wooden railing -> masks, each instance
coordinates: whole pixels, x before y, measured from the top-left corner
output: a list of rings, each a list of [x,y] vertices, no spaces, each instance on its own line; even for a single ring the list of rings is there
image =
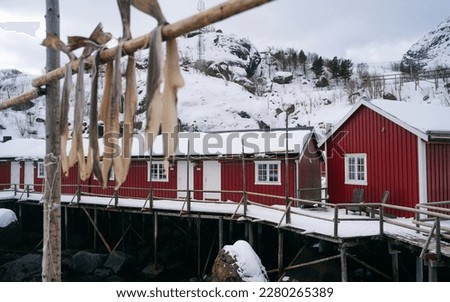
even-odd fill
[[[441,259],[441,239],[450,240],[450,222],[447,226],[442,224],[450,220],[450,201],[435,202],[419,204],[414,208],[389,204],[377,203],[362,203],[358,205],[367,216],[345,215],[343,210],[355,207],[355,203],[345,203],[333,204],[297,198],[289,197],[289,203],[284,207],[285,196],[272,195],[256,192],[228,190],[215,191],[201,190],[179,190],[175,189],[124,187],[120,189],[129,192],[135,192],[135,196],[122,195],[117,191],[112,194],[92,193],[92,189],[100,187],[86,184],[74,184],[70,185],[62,185],[62,188],[71,188],[76,189],[72,199],[69,205],[80,205],[83,196],[90,196],[110,198],[109,207],[118,207],[120,199],[124,198],[128,199],[145,200],[142,210],[154,211],[153,201],[160,199],[170,199],[185,200],[180,215],[189,215],[190,213],[187,203],[193,202],[224,203],[224,201],[213,201],[197,200],[193,198],[169,198],[163,197],[169,193],[176,196],[181,192],[185,192],[186,196],[196,193],[234,194],[241,197],[240,200],[229,200],[236,202],[236,209],[231,218],[233,219],[239,216],[248,217],[248,206],[255,205],[280,212],[281,218],[275,226],[279,228],[289,228],[294,226],[286,221],[286,215],[289,211],[297,216],[311,218],[331,223],[333,237],[339,238],[339,224],[345,221],[378,221],[380,237],[388,235],[385,231],[385,225],[393,225],[425,234],[427,238],[422,250],[421,257],[425,257],[433,237],[435,240],[436,252],[436,258]],[[29,197],[34,191],[30,190],[31,185],[16,185],[0,184],[9,187],[13,191],[17,201],[22,201]],[[415,218],[408,222],[384,215],[387,210],[398,210],[411,213]],[[250,201],[259,197],[272,198],[280,201],[279,206],[272,206]],[[320,216],[314,211],[306,210],[312,208],[319,208],[330,209],[333,213],[332,218]],[[43,184],[33,184],[34,188],[39,191],[43,191]],[[243,211],[238,215],[238,210],[242,207]]]

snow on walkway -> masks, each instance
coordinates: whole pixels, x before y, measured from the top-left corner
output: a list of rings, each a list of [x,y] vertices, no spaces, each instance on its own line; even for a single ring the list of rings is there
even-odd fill
[[[235,202],[228,201],[218,202],[191,200],[191,213],[202,215],[222,215],[229,216],[236,215],[242,219],[257,222],[262,222],[288,229],[294,229],[303,235],[334,237],[334,208],[328,207],[306,208],[291,208],[291,224],[285,224],[284,207],[279,205],[275,206],[268,206],[251,203],[247,205],[247,214],[244,219],[244,207]],[[367,216],[350,213],[346,214],[344,209],[338,209],[338,231],[336,239],[342,240],[363,237],[371,237],[380,235],[380,222],[378,218],[371,219]],[[383,235],[388,236],[422,248],[427,238],[424,232],[419,233],[414,230],[384,222],[383,227]],[[185,200],[158,200],[153,201],[153,210],[158,211],[164,211],[186,213],[187,209],[187,204]],[[119,198],[117,208],[142,209],[149,209],[149,202],[142,199]],[[114,206],[114,199],[110,197],[82,196],[79,205]],[[72,195],[61,195],[62,204],[76,204],[76,198]],[[413,218],[393,218],[395,222],[402,223],[414,227]],[[442,254],[450,258],[450,244],[442,240]],[[32,193],[26,200],[33,202],[40,202],[43,195],[39,193]],[[0,197],[5,196],[13,197],[14,191],[0,191]],[[433,239],[430,245],[430,250],[435,250],[435,240]],[[450,227],[450,222],[443,221],[441,225]]]

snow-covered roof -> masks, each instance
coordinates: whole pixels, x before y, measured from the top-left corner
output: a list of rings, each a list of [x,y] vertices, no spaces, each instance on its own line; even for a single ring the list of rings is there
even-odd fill
[[[450,136],[450,107],[439,106],[431,104],[393,101],[387,100],[372,100],[370,101],[362,100],[357,103],[337,125],[333,129],[319,145],[321,145],[347,121],[362,105],[369,108],[402,127],[426,141],[429,141],[432,134],[445,134],[445,136]]]
[[[261,131],[254,131],[228,132],[216,133],[186,132],[179,133],[179,141],[176,155],[181,156],[187,156],[189,147],[189,154],[194,156],[198,155],[213,156],[240,155],[243,150],[245,154],[255,154],[278,153],[285,152],[286,146],[286,134],[284,130],[268,131]],[[14,139],[7,142],[0,144],[0,158],[28,159],[32,160],[43,159],[45,155],[45,140],[31,139]],[[313,133],[311,128],[299,128],[297,129],[289,129],[288,136],[288,149],[290,153],[303,153],[307,144]],[[132,157],[142,157],[150,155],[145,148],[145,138],[141,135],[136,135],[133,139],[132,152]],[[163,156],[163,138],[161,134],[156,139],[153,146],[153,156]],[[88,139],[83,139],[84,154],[87,156],[89,144]],[[99,139],[99,145],[100,153],[103,154],[103,140]],[[71,147],[71,141],[68,141],[67,148],[68,153]]]

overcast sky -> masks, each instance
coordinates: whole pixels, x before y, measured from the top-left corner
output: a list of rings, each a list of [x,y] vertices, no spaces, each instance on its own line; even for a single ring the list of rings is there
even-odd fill
[[[409,47],[428,32],[434,29],[450,15],[450,0],[277,0],[213,25],[217,28],[226,32],[249,38],[262,51],[268,46],[286,48],[290,47],[307,52],[315,52],[327,58],[335,57],[348,58],[356,62],[383,63],[400,60]],[[45,48],[39,45],[45,36],[45,0],[0,0],[0,69],[13,68],[35,74],[41,74],[45,65]],[[99,22],[103,23],[105,31],[109,31],[116,37],[121,35],[121,23],[116,0],[60,0],[61,30],[61,37],[65,42],[68,35],[88,35]],[[163,11],[169,21],[174,22],[196,13],[198,0],[159,0]],[[132,34],[136,37],[151,31],[155,25],[154,20],[132,8]],[[204,0],[206,8],[219,4],[226,0]],[[36,24],[40,27],[36,30],[32,30]]]

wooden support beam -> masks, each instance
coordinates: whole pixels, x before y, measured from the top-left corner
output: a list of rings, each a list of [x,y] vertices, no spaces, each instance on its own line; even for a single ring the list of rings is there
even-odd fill
[[[284,259],[284,233],[282,229],[278,229],[278,274],[280,277],[283,273]]]
[[[219,226],[218,225],[219,241],[219,250],[221,250],[223,248],[224,244],[224,235],[223,224],[224,220],[223,217],[220,217],[218,222]]]
[[[361,260],[350,254],[347,254],[348,257],[352,259],[352,260],[374,272],[388,280],[391,281],[392,279],[390,276],[384,273],[378,269],[372,266]]]
[[[196,227],[197,235],[197,270],[199,281],[201,278],[201,219],[200,214],[197,219]]]
[[[95,230],[98,234],[101,240],[107,249],[110,254],[112,251],[111,247],[109,245],[104,237],[98,228],[98,226],[97,226],[87,210],[83,207],[81,207],[84,212],[88,218],[90,222],[94,228]]]
[[[156,269],[158,262],[158,255],[157,257],[158,251],[158,214],[159,213],[155,212],[153,214],[153,224],[154,222],[153,231],[153,250],[154,266]]]
[[[341,267],[341,281],[344,282],[348,282],[348,278],[347,263],[347,254],[346,247],[345,245],[341,245],[340,248]]]
[[[423,263],[423,259],[419,257],[416,257],[416,282],[423,282],[424,280],[423,275],[424,277]]]
[[[438,280],[437,270],[438,268],[435,261],[431,260],[429,260],[428,263],[428,282],[437,282]]]
[[[174,23],[167,25],[162,28],[162,37],[164,41],[181,36],[190,32],[204,27],[251,9],[264,4],[276,0],[230,0],[202,12]],[[150,41],[150,33],[128,41],[123,44],[123,53],[128,54],[134,53],[138,50],[148,48]],[[52,82],[63,78],[65,73],[64,68],[57,68],[44,75],[34,79],[32,82],[32,87],[40,87]],[[32,91],[28,91],[12,100],[0,101],[0,111],[29,101],[37,97],[38,90],[32,88]],[[114,60],[114,55],[117,48],[111,48],[101,52],[99,61],[103,64]],[[71,63],[73,74],[78,71],[79,59]],[[89,69],[93,62],[93,57],[91,56],[86,59],[86,69]]]

